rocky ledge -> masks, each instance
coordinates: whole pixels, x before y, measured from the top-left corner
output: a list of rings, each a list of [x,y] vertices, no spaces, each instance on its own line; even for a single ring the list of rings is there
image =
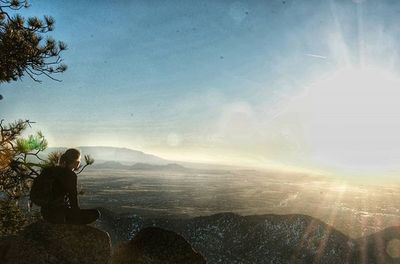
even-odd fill
[[[51,263],[64,264],[106,264],[109,262],[111,253],[111,241],[108,233],[102,231],[90,226],[55,224],[51,224],[40,221],[26,227],[21,233],[15,236],[4,237],[0,238],[0,259],[2,264],[47,264]]]
[[[192,249],[191,245],[181,236],[173,232],[159,228],[153,227],[144,228],[139,232],[135,236],[132,240],[121,243],[114,249],[114,253],[111,252],[111,240],[109,234],[91,226],[79,225],[51,224],[43,221],[39,221],[26,227],[22,232],[15,236],[0,237],[0,264],[7,264],[115,264],[126,264],[130,263],[143,264],[149,263],[200,264],[206,263],[204,258]]]

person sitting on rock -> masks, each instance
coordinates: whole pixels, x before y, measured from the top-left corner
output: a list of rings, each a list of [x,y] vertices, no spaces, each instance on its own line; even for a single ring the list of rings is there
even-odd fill
[[[51,223],[68,224],[82,224],[82,225],[91,223],[97,220],[100,216],[100,212],[95,209],[80,209],[78,202],[77,181],[77,175],[74,171],[79,170],[81,155],[79,150],[75,149],[68,149],[65,153],[61,155],[58,166],[50,167],[43,170],[42,174],[47,173],[54,178],[52,189],[52,195],[51,200],[48,205],[41,207],[41,214],[44,219],[45,220]]]

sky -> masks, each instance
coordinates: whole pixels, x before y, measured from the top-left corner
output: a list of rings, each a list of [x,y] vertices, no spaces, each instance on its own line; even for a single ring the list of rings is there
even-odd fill
[[[32,1],[30,8],[21,12],[25,16],[51,15],[56,19],[55,30],[49,35],[68,44],[68,49],[62,56],[69,69],[58,77],[62,83],[43,78],[41,83],[35,83],[26,76],[16,83],[0,84],[0,93],[4,98],[0,103],[0,116],[10,122],[20,118],[36,121],[30,132],[43,131],[51,146],[110,146],[131,148],[154,154],[168,159],[278,168],[311,170],[341,174],[364,175],[396,175],[400,170],[400,105],[396,102],[400,95],[399,45],[400,41],[400,2],[393,0],[329,0],[197,1],[187,0],[153,1],[149,0],[93,1]]]

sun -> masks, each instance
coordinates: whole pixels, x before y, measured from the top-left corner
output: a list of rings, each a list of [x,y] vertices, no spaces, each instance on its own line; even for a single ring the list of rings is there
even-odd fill
[[[397,75],[386,70],[372,67],[365,67],[361,68],[347,67],[336,71],[314,82],[305,89],[302,94],[293,101],[288,111],[296,117],[297,122],[301,123],[301,130],[302,140],[311,158],[317,163],[343,169],[372,172],[386,170],[392,170],[399,167],[400,161],[400,79]]]

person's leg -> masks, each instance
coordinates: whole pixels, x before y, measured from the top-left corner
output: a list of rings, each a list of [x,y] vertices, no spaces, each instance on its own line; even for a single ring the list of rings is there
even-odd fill
[[[91,223],[95,221],[100,217],[100,213],[98,210],[94,209],[67,209],[66,216],[66,223],[75,224],[80,224],[82,225]]]
[[[57,224],[64,224],[66,221],[66,217],[65,213],[64,208],[43,208],[42,206],[41,210],[41,214],[44,220],[50,223]]]

